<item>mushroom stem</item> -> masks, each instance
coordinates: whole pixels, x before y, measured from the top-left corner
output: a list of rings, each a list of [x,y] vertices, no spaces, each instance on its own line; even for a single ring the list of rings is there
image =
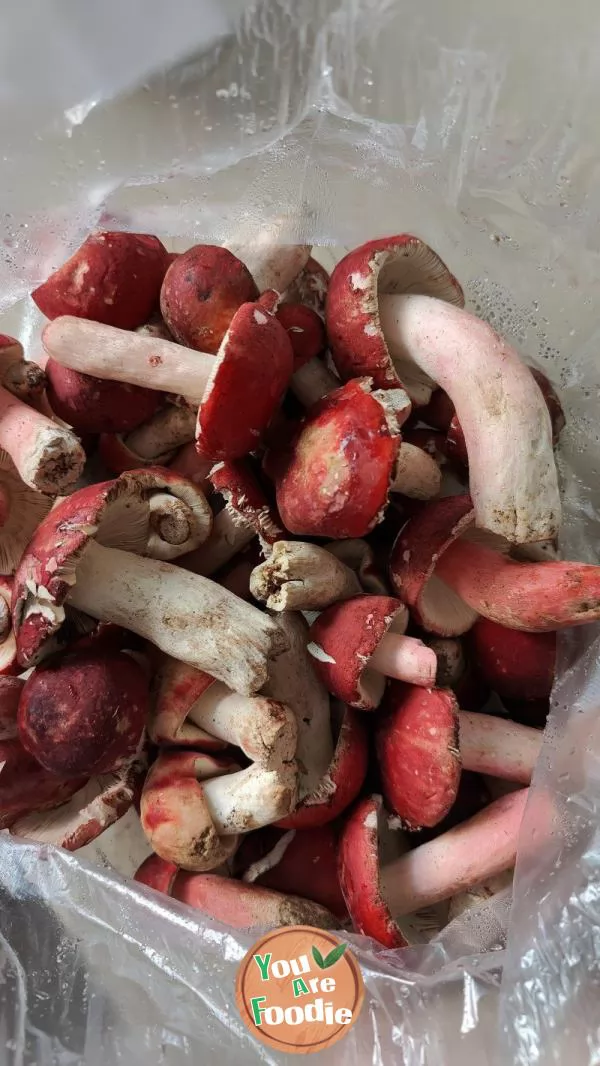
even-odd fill
[[[291,390],[303,406],[309,407],[323,397],[340,387],[340,381],[328,368],[323,360],[318,357],[314,357],[295,371],[290,382]]]
[[[431,455],[421,448],[403,441],[400,448],[394,474],[390,486],[390,490],[412,498],[425,500],[432,498],[438,494],[441,488],[442,474],[441,469]]]
[[[143,637],[173,657],[211,674],[235,690],[250,695],[260,689],[267,679],[269,661],[287,648],[287,639],[274,621],[209,580],[167,563],[137,556],[133,553],[101,546],[95,542],[90,542],[79,563],[76,583],[69,593],[68,602],[100,621],[110,621],[123,626]]]
[[[256,763],[234,774],[217,776],[203,781],[202,786],[206,802],[216,830],[221,835],[230,836],[268,825],[287,815],[294,804],[297,770],[294,761],[283,764],[279,763],[271,767]]]
[[[144,386],[148,388],[184,396],[196,404],[200,403],[211,372],[214,367],[215,357],[157,337],[145,336],[103,324],[63,315],[49,323],[43,331],[43,342],[47,353],[64,366],[96,377]]]
[[[275,891],[261,886],[249,885],[239,881],[226,879],[214,874],[194,874],[180,873],[176,878],[172,893],[173,897],[207,916],[211,923],[216,920],[230,927],[244,930],[278,928],[287,925],[305,925],[325,929],[337,928],[339,923],[329,911],[313,901]]]
[[[255,532],[251,525],[238,516],[234,516],[228,508],[224,507],[215,517],[211,534],[201,547],[178,559],[178,565],[193,573],[206,576],[214,573],[245,548],[255,536]]]
[[[310,256],[311,246],[294,244],[282,244],[280,237],[284,220],[276,219],[270,225],[265,227],[257,234],[251,224],[239,228],[235,239],[225,243],[225,247],[244,263],[252,276],[260,294],[271,288],[282,294],[305,267]]]
[[[282,703],[263,697],[249,697],[233,692],[220,682],[214,682],[191,707],[187,716],[190,721],[210,735],[240,747],[253,762],[265,765],[274,762],[278,765],[295,757],[297,731],[295,715]]]
[[[0,641],[5,641],[11,630],[11,615],[9,603],[6,599],[0,596]]]
[[[487,618],[508,628],[541,632],[590,623],[600,618],[600,566],[575,562],[556,562],[526,563],[513,560],[489,548],[466,539],[458,539],[439,557],[435,574],[454,590],[471,608]]]
[[[460,755],[463,768],[525,785],[529,784],[542,744],[543,731],[490,715],[460,711],[459,716],[460,740]]]
[[[253,569],[250,581],[250,590],[255,598],[266,603],[268,608],[276,611],[299,610],[321,610],[333,603],[358,595],[363,591],[355,572],[323,548],[310,543],[281,540],[275,543],[268,559]]]
[[[60,426],[4,389],[0,387],[0,449],[4,449],[11,457],[23,482],[34,490],[53,496],[67,493],[81,473],[85,462],[85,454],[76,436],[68,429]]]
[[[421,845],[398,858],[383,869],[381,880],[382,893],[392,913],[397,916],[411,913],[447,899],[468,888],[513,867],[516,859],[518,837],[529,789],[522,789],[502,797],[468,820],[431,841]]]
[[[401,635],[388,631],[383,637],[368,662],[370,667],[389,677],[396,678],[419,686],[435,684],[437,668],[437,658],[435,652],[418,639]]]
[[[181,447],[194,439],[196,417],[194,411],[187,405],[167,404],[150,419],[129,433],[126,439],[126,446],[143,459],[150,460]]]
[[[560,503],[556,470],[552,447],[552,428],[547,406],[534,379],[515,351],[490,326],[456,306],[428,296],[382,295],[379,300],[380,321],[392,356],[412,360],[446,391],[454,403],[464,434],[468,453],[471,488],[478,525],[504,536],[514,544],[553,538],[556,534],[560,523]]]
[[[149,499],[150,525],[161,539],[172,545],[183,545],[192,535],[196,527],[196,521],[191,508],[182,500],[167,493],[156,493]]]

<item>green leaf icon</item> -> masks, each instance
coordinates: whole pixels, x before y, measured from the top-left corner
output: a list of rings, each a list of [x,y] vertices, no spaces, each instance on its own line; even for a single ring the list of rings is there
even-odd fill
[[[334,965],[342,956],[348,945],[345,943],[341,943],[334,948],[325,958],[323,964],[323,968],[328,968]]]
[[[327,966],[318,948],[313,945],[312,948],[312,955],[319,968],[323,969]]]

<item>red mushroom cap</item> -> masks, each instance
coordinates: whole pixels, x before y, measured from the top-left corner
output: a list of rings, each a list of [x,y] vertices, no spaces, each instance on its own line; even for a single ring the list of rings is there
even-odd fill
[[[284,303],[300,303],[309,307],[324,318],[327,293],[329,284],[329,274],[325,268],[311,256],[309,258],[304,268],[284,293]]]
[[[280,828],[295,829],[311,829],[331,822],[352,803],[361,790],[366,776],[368,764],[368,742],[366,730],[360,715],[348,707],[343,707],[341,722],[333,756],[326,775],[316,792],[305,797],[290,815],[276,823]]]
[[[9,828],[19,819],[41,811],[58,807],[73,796],[85,783],[85,777],[69,780],[63,780],[45,770],[23,747],[18,737],[0,742],[0,762],[2,769],[0,776],[0,829]]]
[[[376,746],[384,796],[388,807],[395,812],[408,829],[436,826],[448,813],[456,800],[461,774],[458,704],[451,690],[427,689],[392,681],[386,694],[382,716],[377,721]]]
[[[167,895],[171,895],[172,887],[179,868],[176,864],[163,859],[153,853],[139,866],[134,875],[134,881],[145,885]]]
[[[219,350],[198,411],[196,446],[200,456],[216,460],[240,458],[256,449],[284,394],[293,371],[293,352],[286,330],[263,305],[245,303],[235,313]]]
[[[91,235],[71,258],[32,293],[32,298],[42,313],[51,320],[62,315],[70,315],[112,325],[124,329],[135,329],[149,318],[158,301],[161,286],[168,264],[168,253],[157,237],[143,234],[101,231]]]
[[[158,652],[155,656],[157,668],[154,680],[153,704],[148,724],[148,733],[152,742],[161,747],[189,747],[205,752],[219,751],[228,746],[225,742],[211,735],[191,721],[187,721],[188,715],[194,704],[216,680],[211,675]]]
[[[553,685],[556,663],[556,632],[531,633],[507,628],[480,616],[469,635],[469,641],[479,671],[491,688],[502,698],[521,700],[543,700],[549,697]]]
[[[366,375],[372,377],[377,388],[398,388],[401,384],[380,325],[378,299],[380,295],[407,293],[433,296],[464,307],[464,296],[459,283],[436,253],[419,238],[406,234],[368,241],[344,257],[336,266],[331,276],[327,301],[327,329],[335,365],[343,380]]]
[[[382,895],[380,881],[379,820],[383,815],[381,796],[368,796],[358,801],[345,822],[340,839],[338,857],[341,889],[356,932],[372,937],[385,947],[393,948],[406,947],[408,943],[392,916],[387,903]]]
[[[0,680],[0,741],[15,740],[18,736],[17,717],[20,696],[25,682],[22,678],[3,676]]]
[[[294,356],[294,370],[298,369],[313,358],[319,356],[325,349],[327,345],[327,337],[323,321],[317,312],[309,307],[301,304],[283,303],[277,312],[277,319],[286,330],[291,343]]]
[[[50,405],[54,413],[80,433],[110,433],[127,432],[153,416],[161,401],[161,393],[155,390],[83,374],[63,366],[50,357],[46,365],[48,384],[47,394]]]
[[[163,282],[160,297],[162,315],[175,340],[188,347],[216,355],[235,313],[243,303],[257,299],[258,290],[248,269],[233,253],[222,247],[210,245],[196,245],[177,257],[170,265]]]
[[[396,419],[370,391],[369,381],[357,379],[349,382],[313,405],[283,454],[275,458],[273,470],[276,482],[278,507],[285,527],[293,533],[338,539],[362,537],[380,521],[388,501],[389,488],[400,445],[400,437]]]
[[[209,479],[213,489],[224,497],[227,508],[232,514],[250,525],[256,532],[264,543],[271,545],[278,540],[285,538],[285,534],[281,527],[278,516],[253,470],[247,458],[233,461],[220,462],[214,465],[209,474]]]
[[[315,670],[328,690],[343,702],[362,710],[374,710],[381,701],[386,683],[385,675],[369,668],[369,660],[388,631],[403,634],[408,624],[408,610],[400,600],[387,596],[362,595],[332,605],[324,610],[311,625],[308,649],[313,657]]]
[[[19,704],[19,734],[24,747],[46,770],[64,778],[114,771],[134,754],[140,745],[149,703],[147,678],[142,668],[131,656],[121,652],[99,649],[71,651],[38,667],[27,680]]]

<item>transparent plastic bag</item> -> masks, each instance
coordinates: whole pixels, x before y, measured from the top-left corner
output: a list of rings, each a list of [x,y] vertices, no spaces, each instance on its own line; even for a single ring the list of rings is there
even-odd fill
[[[87,91],[68,99],[56,92],[35,115],[28,104],[44,94],[43,64],[22,103],[14,92],[12,68],[5,66],[0,90],[11,103],[4,138],[0,302],[5,330],[18,333],[35,357],[41,320],[24,296],[97,225],[151,232],[182,242],[226,240],[242,222],[253,231],[265,217],[283,216],[289,225],[285,236],[331,246],[331,253],[379,234],[410,231],[430,242],[459,277],[476,312],[489,320],[557,383],[568,416],[559,454],[566,510],[561,548],[570,557],[597,562],[598,336],[595,293],[600,281],[597,99],[600,86],[599,17],[584,0],[548,1],[542,11],[520,1],[422,0],[416,5],[380,0],[283,0],[226,7],[239,18],[235,33],[134,89],[91,36],[87,46],[98,67]],[[392,954],[354,937],[368,992],[361,1018],[345,1040],[320,1058],[352,1064],[534,1064],[599,1062],[600,1040],[596,966],[600,920],[600,758],[598,628],[591,627],[563,637],[553,706],[523,826],[511,920],[505,895],[448,926],[430,945]],[[236,966],[252,938],[203,924],[191,911],[136,888],[112,872],[111,863],[130,874],[143,850],[132,820],[108,832],[84,858],[0,837],[1,1040],[7,1064],[137,1063],[201,1061],[281,1062],[285,1059],[254,1042],[241,1024],[232,996]],[[191,51],[203,38],[198,4],[178,12]],[[160,39],[162,13],[156,9],[138,32]],[[18,17],[12,10],[3,14],[7,38]],[[48,20],[47,33],[59,35],[63,22]]]

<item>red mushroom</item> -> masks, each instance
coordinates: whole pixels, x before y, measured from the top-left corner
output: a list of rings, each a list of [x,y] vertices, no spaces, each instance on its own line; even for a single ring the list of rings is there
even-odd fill
[[[141,234],[100,231],[91,235],[70,259],[32,293],[32,298],[44,315],[51,320],[66,314],[130,330],[145,323],[157,304],[162,281],[168,266],[168,253],[157,237]]]
[[[145,859],[135,872],[133,880],[170,896],[175,878],[180,868],[174,863],[166,861],[153,853]]]
[[[78,438],[68,429],[56,424],[52,420],[0,387],[0,449],[8,453],[22,481],[33,490],[51,496],[67,493],[81,475],[86,457]]]
[[[466,889],[514,867],[519,831],[529,789],[521,789],[497,800],[462,824],[382,865],[380,856],[379,839],[384,813],[380,796],[368,796],[358,802],[348,817],[341,834],[339,849],[340,883],[356,931],[373,938],[386,947],[404,947],[407,941],[398,920],[423,908],[451,898]]]
[[[53,412],[78,433],[124,433],[150,418],[159,406],[161,395],[154,390],[94,377],[72,370],[49,358],[46,365],[46,373],[48,381],[47,397]]]
[[[202,539],[210,529],[211,516],[203,495],[191,484],[165,470],[148,469],[126,473],[114,481],[86,487],[58,504],[41,523],[20,563],[15,580],[12,609],[19,659],[23,666],[33,665],[55,648],[69,605],[99,620],[125,626],[173,656],[212,673],[234,689],[252,695],[266,680],[269,661],[288,645],[284,634],[272,620],[210,581],[160,560],[174,557]]]
[[[99,649],[76,649],[37,667],[27,680],[20,698],[18,723],[20,739],[25,749],[48,771],[64,778],[101,774],[116,770],[133,756],[140,746],[149,706],[148,683],[144,670],[129,654]]]
[[[509,629],[485,618],[479,618],[469,633],[469,641],[479,671],[491,688],[502,698],[527,701],[548,699],[551,692],[555,674],[557,641],[555,632],[532,633]]]
[[[57,319],[45,328],[43,338],[47,353],[63,365],[103,378],[135,384],[184,396],[192,403],[199,406],[196,438],[198,451],[203,457],[217,460],[238,458],[255,449],[283,395],[293,369],[292,349],[287,334],[268,307],[261,304],[244,303],[236,312],[216,356],[193,351],[169,341],[127,332],[67,317]]]
[[[523,784],[529,784],[541,746],[542,732],[492,715],[459,711],[455,695],[448,689],[423,689],[407,685],[393,684],[388,688],[383,715],[377,721],[377,755],[386,802],[406,827],[412,829],[435,826],[448,814],[456,799],[462,768]]]
[[[408,610],[400,601],[391,597],[362,595],[330,606],[312,623],[308,648],[315,661],[315,669],[330,692],[351,706],[366,710],[375,710],[383,696],[387,676],[411,682],[417,685],[431,686],[435,683],[437,660],[435,653],[418,638],[404,636],[408,623]]]
[[[312,900],[325,907],[341,920],[347,918],[347,911],[340,887],[337,863],[337,844],[336,835],[330,824],[305,830],[283,832],[273,827],[262,829],[246,836],[234,858],[235,867],[241,874],[244,882],[263,886],[284,893],[289,893]]]
[[[18,738],[14,736],[0,742],[0,829],[9,828],[21,818],[39,817],[41,812],[53,808],[58,808],[72,797],[85,783],[85,778],[66,780],[59,778],[43,769],[32,756],[27,753]]]
[[[470,532],[476,517],[470,497],[465,495],[433,501],[406,523],[395,542],[390,561],[390,576],[395,590],[409,606],[419,624],[428,630],[444,636],[459,635],[471,627],[479,614],[508,628],[544,632],[588,623],[600,619],[600,567],[576,562],[519,562],[506,556],[506,545],[495,539],[492,548],[476,531]]]

